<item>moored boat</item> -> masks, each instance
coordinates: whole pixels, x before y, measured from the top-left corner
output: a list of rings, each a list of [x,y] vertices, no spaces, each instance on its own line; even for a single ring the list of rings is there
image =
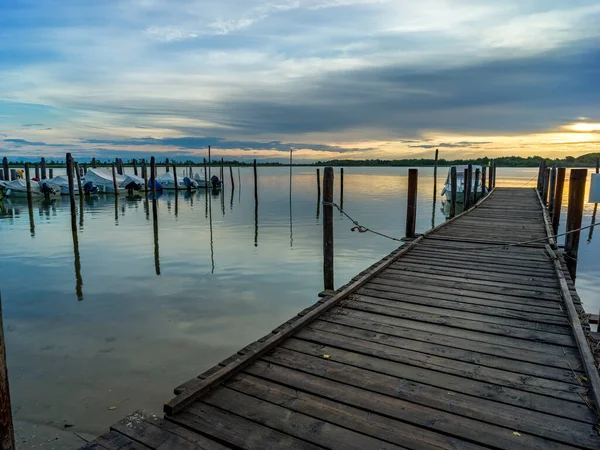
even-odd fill
[[[464,203],[464,192],[465,188],[464,171],[469,167],[466,165],[458,165],[452,167],[456,168],[456,182],[457,186],[456,193],[456,203]],[[447,202],[452,202],[451,181],[451,174],[452,166],[448,169],[448,175],[440,195],[445,196]],[[474,175],[471,184],[471,200],[473,200],[475,195],[474,189],[475,185],[475,179]],[[477,169],[482,170],[482,167],[477,165],[472,165],[473,175]],[[482,192],[481,183],[478,187],[478,192]],[[483,186],[483,192],[487,193],[487,188]]]

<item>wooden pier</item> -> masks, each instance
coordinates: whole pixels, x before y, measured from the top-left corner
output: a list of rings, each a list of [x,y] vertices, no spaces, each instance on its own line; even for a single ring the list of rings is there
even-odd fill
[[[165,405],[164,419],[137,411],[113,426],[110,432],[83,447],[87,449],[320,449],[466,449],[489,448],[520,449],[600,448],[598,415],[592,408],[598,397],[598,376],[584,335],[587,326],[579,320],[583,311],[567,269],[553,241],[549,217],[535,189],[497,188],[468,211],[411,240],[340,289],[218,365],[175,389],[176,396]]]

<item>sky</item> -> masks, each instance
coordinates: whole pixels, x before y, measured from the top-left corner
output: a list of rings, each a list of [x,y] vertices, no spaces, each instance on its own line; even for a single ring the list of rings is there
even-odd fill
[[[296,160],[430,158],[439,147],[441,157],[528,156],[565,157],[600,151],[600,5],[597,1],[513,0],[270,0],[1,0],[0,5],[0,157],[62,157],[69,151],[77,158],[139,158],[155,155],[184,160],[205,158],[207,145],[212,145],[214,155],[228,159],[287,160],[291,149]]]

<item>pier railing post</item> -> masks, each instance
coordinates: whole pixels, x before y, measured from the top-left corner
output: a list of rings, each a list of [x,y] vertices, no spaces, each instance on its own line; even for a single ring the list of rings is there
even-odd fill
[[[476,203],[478,199],[478,194],[480,175],[480,170],[479,168],[475,170],[474,189],[474,203]]]
[[[578,249],[580,237],[580,231],[573,231],[579,229],[582,223],[585,189],[587,178],[587,169],[572,169],[570,173],[568,201],[567,224],[566,230],[567,234],[565,240],[565,247],[566,263],[573,282],[575,282],[577,266]]]
[[[548,203],[548,196],[550,177],[550,170],[549,168],[545,168],[543,174],[542,186],[542,190],[541,194],[543,202],[546,206]]]
[[[481,197],[483,198],[486,194],[486,176],[487,168],[484,166],[483,165],[481,172]]]
[[[456,213],[457,193],[457,177],[456,166],[452,166],[450,174],[451,190],[451,199],[450,218],[454,217]]]
[[[415,236],[416,224],[417,199],[418,179],[418,169],[408,169],[408,187],[407,204],[406,227],[405,236],[408,238],[412,238]]]
[[[557,169],[557,174],[555,192],[553,209],[552,220],[553,232],[557,235],[559,227],[562,205],[563,194],[566,169],[563,167]]]
[[[550,176],[549,191],[548,208],[548,212],[551,219],[553,215],[554,200],[556,193],[556,181],[557,169],[554,164],[551,169]]]
[[[2,305],[2,300],[0,294],[0,450],[15,450],[15,446],[14,427],[12,419],[12,412],[10,398],[10,394],[6,356],[5,338],[3,328]]]
[[[542,158],[539,163],[538,171],[537,184],[537,185],[536,189],[541,193],[542,189],[543,171],[544,164],[544,160]]]
[[[333,201],[334,179],[334,172],[332,167],[327,167],[324,169],[323,186],[323,264],[324,286],[324,291],[334,291],[334,252],[333,229]]]

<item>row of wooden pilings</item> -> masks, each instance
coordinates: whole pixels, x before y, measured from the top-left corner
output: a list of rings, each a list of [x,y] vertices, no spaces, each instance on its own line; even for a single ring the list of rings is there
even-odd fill
[[[582,222],[586,187],[588,175],[588,169],[570,169],[569,186],[567,202],[567,212],[564,249],[565,261],[571,277],[574,282],[576,278],[578,253]],[[541,160],[537,180],[537,190],[548,212],[554,236],[558,234],[562,207],[566,169],[562,167],[558,168],[556,166],[548,167],[546,160]],[[600,157],[596,162],[595,172],[599,174],[600,166]]]
[[[335,206],[334,199],[334,171],[332,167],[324,168],[323,183],[323,266],[324,290],[320,296],[331,295],[335,291],[334,275],[334,234],[333,211]],[[495,187],[496,179],[496,167],[494,162],[488,167],[478,168],[473,172],[473,165],[468,165],[464,172],[464,211],[469,209]],[[416,237],[417,202],[418,182],[418,169],[408,169],[408,178],[407,207],[406,218],[405,239],[409,240]],[[457,177],[456,168],[452,166],[450,179],[452,198],[450,217],[454,217],[456,213],[457,193]],[[343,178],[344,174],[343,167],[340,171],[340,209],[343,208]],[[317,176],[318,196],[320,199],[320,172],[317,168]],[[434,178],[437,178],[437,163],[434,172]],[[434,192],[438,183],[434,181]]]

